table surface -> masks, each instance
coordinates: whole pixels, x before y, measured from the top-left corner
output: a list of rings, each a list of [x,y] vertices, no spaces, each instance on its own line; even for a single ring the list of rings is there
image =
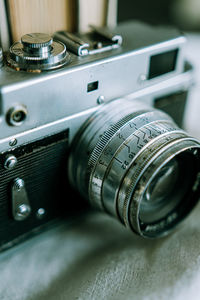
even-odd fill
[[[0,300],[24,300],[30,299],[34,300],[51,299],[61,300],[66,299],[87,300],[104,299],[108,300],[127,299],[200,299],[200,205],[199,205],[176,232],[165,238],[154,241],[144,240],[130,233],[113,219],[100,213],[94,213],[76,220],[73,224],[63,224],[41,234],[5,252],[0,255]],[[200,137],[199,120],[199,111],[200,107],[199,100],[200,85],[197,84],[192,93],[189,100],[185,118],[185,126],[195,137]],[[195,71],[200,79],[200,61],[199,57],[200,41],[200,35],[190,34],[187,49],[187,56],[196,64]]]

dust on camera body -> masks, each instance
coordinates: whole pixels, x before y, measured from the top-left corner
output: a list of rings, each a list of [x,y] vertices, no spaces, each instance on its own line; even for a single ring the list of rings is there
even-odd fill
[[[0,247],[3,249],[14,244],[32,233],[37,232],[58,218],[68,218],[87,205],[87,200],[95,207],[112,215],[137,234],[152,238],[166,235],[188,214],[198,201],[199,195],[200,143],[181,129],[186,97],[193,79],[191,69],[185,65],[184,54],[185,38],[174,29],[155,28],[136,22],[129,22],[120,25],[111,32],[107,29],[93,27],[89,34],[77,35],[65,32],[56,32],[53,38],[45,34],[27,34],[11,47],[0,70],[0,220],[1,224],[0,237]]]

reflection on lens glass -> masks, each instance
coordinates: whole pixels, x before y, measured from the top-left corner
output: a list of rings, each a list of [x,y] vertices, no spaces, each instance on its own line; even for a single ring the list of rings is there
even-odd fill
[[[144,194],[140,207],[140,220],[145,223],[152,223],[160,220],[165,217],[176,208],[191,187],[191,178],[190,174],[193,174],[193,163],[192,157],[188,154],[181,154],[173,159],[164,166],[161,169],[157,174],[150,182]]]
[[[176,160],[173,160],[170,162],[165,166],[164,166],[154,179],[152,180],[151,184],[146,191],[145,195],[146,199],[146,201],[150,201],[154,204],[158,204],[161,203],[166,196],[171,193],[178,178],[178,164]]]

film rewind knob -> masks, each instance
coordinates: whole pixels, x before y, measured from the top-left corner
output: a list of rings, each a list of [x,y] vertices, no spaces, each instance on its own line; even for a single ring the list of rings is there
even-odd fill
[[[30,34],[26,34],[22,36],[21,41],[14,43],[10,48],[10,52],[7,57],[8,64],[17,70],[25,70],[35,72],[54,69],[58,68],[70,62],[70,55],[66,50],[66,46],[62,42],[58,41],[53,41],[53,38],[47,34],[43,33],[32,33]]]
[[[53,41],[52,37],[47,34],[41,33],[34,33],[32,34],[26,34],[22,36],[21,41],[25,47],[36,48],[46,47],[50,46],[53,42]]]
[[[23,47],[24,51],[28,53],[37,55],[42,56],[45,54],[47,55],[52,49],[51,46],[53,42],[53,41],[52,37],[47,34],[39,33],[36,33],[32,34],[27,34],[23,36],[22,35],[21,42],[23,45]]]

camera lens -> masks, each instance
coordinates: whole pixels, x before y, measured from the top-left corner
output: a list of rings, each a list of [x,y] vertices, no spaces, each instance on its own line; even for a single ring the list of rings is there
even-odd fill
[[[192,156],[184,154],[180,155],[173,159],[160,169],[158,173],[154,175],[152,179],[149,183],[147,188],[141,201],[140,208],[140,220],[145,223],[151,223],[155,222],[169,214],[172,211],[180,204],[184,196],[191,190],[193,181],[192,174],[196,173],[193,165],[194,161]]]
[[[181,189],[181,185],[177,187],[178,183],[178,179],[180,175],[178,165],[176,161],[172,161],[162,168],[158,173],[152,180],[146,190],[143,198],[140,205],[140,220],[144,222],[152,222],[156,221],[160,219],[164,216],[170,211],[179,203],[180,199],[179,195],[177,195],[177,188]]]
[[[69,177],[73,186],[78,188],[81,194],[90,201],[92,205],[112,215],[118,219],[127,227],[139,235],[150,238],[160,237],[167,234],[179,224],[192,209],[198,201],[200,194],[200,143],[178,127],[170,117],[163,112],[147,106],[135,100],[119,99],[104,105],[87,120],[78,133],[73,142],[69,160]]]

